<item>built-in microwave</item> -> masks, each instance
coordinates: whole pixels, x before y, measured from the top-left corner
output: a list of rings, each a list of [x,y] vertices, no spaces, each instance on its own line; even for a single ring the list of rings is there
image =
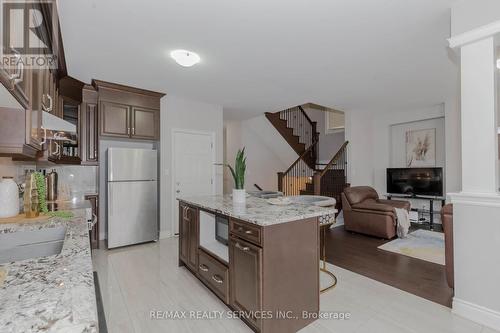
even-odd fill
[[[228,245],[228,238],[229,222],[227,217],[216,215],[215,222],[215,236],[216,240],[226,245]]]

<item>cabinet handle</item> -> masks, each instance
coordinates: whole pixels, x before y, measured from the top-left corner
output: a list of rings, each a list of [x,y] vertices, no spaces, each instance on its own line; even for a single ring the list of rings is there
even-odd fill
[[[130,135],[130,128],[127,128],[127,135]]]
[[[219,276],[217,275],[213,275],[212,278],[216,283],[221,284],[223,283],[223,279]]]
[[[135,135],[135,129],[133,126],[132,131],[132,135]]]
[[[199,267],[201,271],[206,272],[210,269],[205,265],[204,264],[200,264]]]
[[[241,246],[238,242],[237,244],[236,242],[235,247],[241,250],[247,252],[245,251],[249,251],[249,247],[244,246],[246,247]]]

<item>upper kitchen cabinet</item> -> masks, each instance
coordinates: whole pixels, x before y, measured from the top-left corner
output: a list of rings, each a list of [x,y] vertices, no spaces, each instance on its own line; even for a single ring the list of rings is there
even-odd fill
[[[99,106],[99,120],[100,128],[99,132],[100,136],[133,139],[157,141],[160,136],[159,130],[160,116],[160,100],[164,94],[117,84],[97,80],[93,80],[93,85],[98,92]]]
[[[100,134],[104,136],[120,137],[124,137],[126,138],[130,136],[130,106],[123,104],[116,103],[107,101],[101,101],[100,105],[100,109],[101,129]]]
[[[131,137],[140,139],[144,139],[155,140],[159,138],[159,110],[149,109],[137,107],[132,107],[131,114],[132,115],[131,120],[132,124],[131,133]]]
[[[22,160],[33,160],[39,157],[44,141],[44,120],[47,116],[43,111],[55,115],[59,112],[58,103],[59,78],[66,76],[66,68],[63,51],[56,6],[48,2],[15,2],[17,15],[20,22],[29,22],[29,26],[23,26],[19,29],[4,31],[0,68],[0,80],[2,87],[0,106],[0,155]],[[9,8],[0,5],[0,18],[12,17],[3,12]],[[33,24],[37,29],[30,29]]]

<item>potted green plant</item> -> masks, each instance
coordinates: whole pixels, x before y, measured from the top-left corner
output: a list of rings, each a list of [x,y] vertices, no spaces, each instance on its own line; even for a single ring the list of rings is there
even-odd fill
[[[244,188],[245,182],[246,161],[245,152],[245,148],[238,150],[234,164],[234,168],[228,164],[227,165],[230,170],[234,180],[234,186],[232,194],[234,204],[235,203],[246,203],[246,192]]]

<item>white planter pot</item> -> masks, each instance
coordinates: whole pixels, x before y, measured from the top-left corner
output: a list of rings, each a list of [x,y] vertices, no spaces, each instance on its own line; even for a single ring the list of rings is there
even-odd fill
[[[0,218],[4,218],[11,217],[15,216],[19,214],[19,193],[17,184],[10,178],[3,178],[0,182]]]
[[[233,203],[241,204],[246,202],[246,191],[243,189],[233,189],[232,195],[233,201]]]

